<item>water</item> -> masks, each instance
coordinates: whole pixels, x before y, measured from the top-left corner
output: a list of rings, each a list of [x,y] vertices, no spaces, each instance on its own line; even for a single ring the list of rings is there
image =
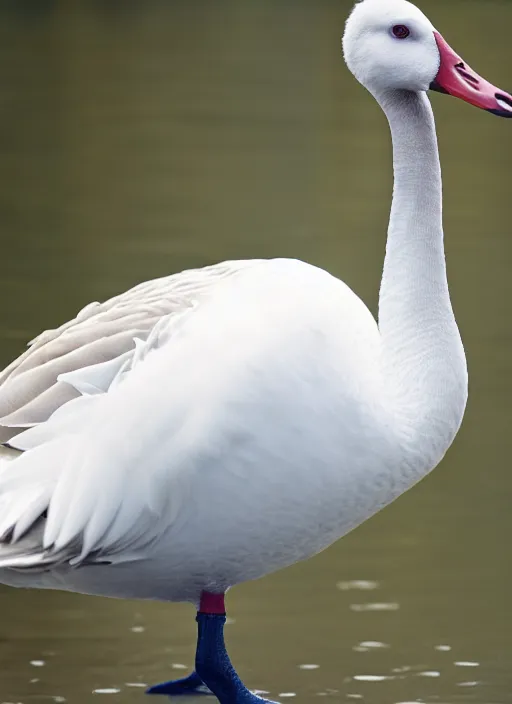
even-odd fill
[[[1,363],[6,363],[40,330],[62,322],[88,301],[110,296],[141,280],[224,259],[283,255],[304,258],[343,277],[375,310],[391,187],[387,125],[378,108],[346,71],[340,59],[339,37],[349,4],[340,0],[254,0],[110,2],[11,2],[0,3],[0,232],[3,260],[0,294]],[[233,659],[250,687],[271,691],[271,697],[383,704],[414,701],[498,703],[512,701],[511,535],[510,415],[512,343],[508,305],[511,298],[510,124],[437,94],[435,102],[445,179],[445,219],[451,291],[468,356],[471,379],[470,402],[462,430],[441,468],[391,507],[317,558],[231,592],[227,603],[233,622],[226,631]],[[192,607],[115,601],[57,593],[27,592],[0,589],[0,702],[117,702],[144,701],[141,685],[180,675],[192,664],[195,626]],[[510,37],[512,2],[442,2],[424,0],[434,22],[471,65],[505,89],[512,83]]]

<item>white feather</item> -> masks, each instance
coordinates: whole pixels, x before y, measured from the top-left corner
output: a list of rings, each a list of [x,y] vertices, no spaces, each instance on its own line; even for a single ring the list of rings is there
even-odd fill
[[[92,396],[82,396],[67,403],[55,411],[45,423],[38,424],[12,438],[9,443],[12,448],[22,451],[28,451],[51,440],[70,434],[78,434],[87,421],[87,417],[91,412],[98,399],[96,395]]]
[[[69,442],[69,438],[62,438],[37,447],[29,453],[25,453],[5,466],[0,476],[0,495],[7,503],[8,509],[2,512],[0,520],[0,539],[13,531],[13,543],[18,540],[47,507],[56,485],[58,476],[61,470],[60,463],[60,452]]]
[[[132,359],[136,354],[137,345],[143,342],[138,338],[134,338],[135,347],[125,353],[105,362],[87,366],[70,372],[59,374],[56,380],[70,385],[78,392],[83,395],[93,395],[106,393],[117,376],[127,361]]]

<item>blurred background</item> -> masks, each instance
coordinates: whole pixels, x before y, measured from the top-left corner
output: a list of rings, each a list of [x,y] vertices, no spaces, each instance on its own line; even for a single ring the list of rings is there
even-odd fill
[[[0,365],[6,365],[40,330],[60,324],[91,300],[102,300],[143,280],[230,258],[289,256],[305,259],[343,278],[375,311],[392,186],[388,127],[380,110],[344,67],[340,55],[340,35],[351,3],[342,0],[69,0],[0,0],[0,235],[3,268],[0,279]],[[512,125],[445,96],[434,95],[445,183],[445,230],[451,292],[469,360],[470,400],[462,430],[439,470],[371,521],[316,558],[230,592],[228,639],[232,657],[249,687],[269,691],[273,698],[310,701],[322,696],[336,702],[474,702],[492,704],[512,701],[511,532],[511,326],[510,321],[512,233],[511,165]],[[0,587],[0,702],[44,702],[143,702],[143,685],[182,675],[193,663],[195,628],[193,607],[116,601],[61,593],[27,592]],[[423,0],[422,8],[469,64],[503,89],[512,86],[512,1]]]

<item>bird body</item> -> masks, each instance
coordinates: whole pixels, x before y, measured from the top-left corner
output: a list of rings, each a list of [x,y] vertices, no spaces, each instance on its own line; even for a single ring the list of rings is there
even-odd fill
[[[45,541],[55,554],[25,554],[22,540],[12,546],[25,570],[14,579],[42,580],[38,568],[45,564],[44,586],[117,596],[197,601],[201,589],[220,590],[308,557],[321,550],[398,496],[431,468],[415,464],[406,450],[411,439],[396,426],[392,397],[386,398],[386,386],[380,366],[382,344],[374,318],[359,298],[342,282],[320,269],[296,260],[260,261],[217,283],[199,306],[190,308],[179,321],[171,314],[121,384],[114,378],[106,392],[83,396],[66,404],[71,421],[64,431],[61,418],[54,437],[50,421],[41,441],[20,458],[19,485],[11,471],[9,480],[22,514],[33,497],[26,490],[26,471],[42,482],[47,471],[54,501],[45,530]],[[11,553],[4,558],[12,569],[17,562]]]

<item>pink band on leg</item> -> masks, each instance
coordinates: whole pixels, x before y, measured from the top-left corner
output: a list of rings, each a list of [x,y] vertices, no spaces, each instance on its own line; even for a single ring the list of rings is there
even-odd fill
[[[224,593],[220,594],[216,594],[204,591],[202,591],[200,599],[199,612],[207,614],[225,614]]]

